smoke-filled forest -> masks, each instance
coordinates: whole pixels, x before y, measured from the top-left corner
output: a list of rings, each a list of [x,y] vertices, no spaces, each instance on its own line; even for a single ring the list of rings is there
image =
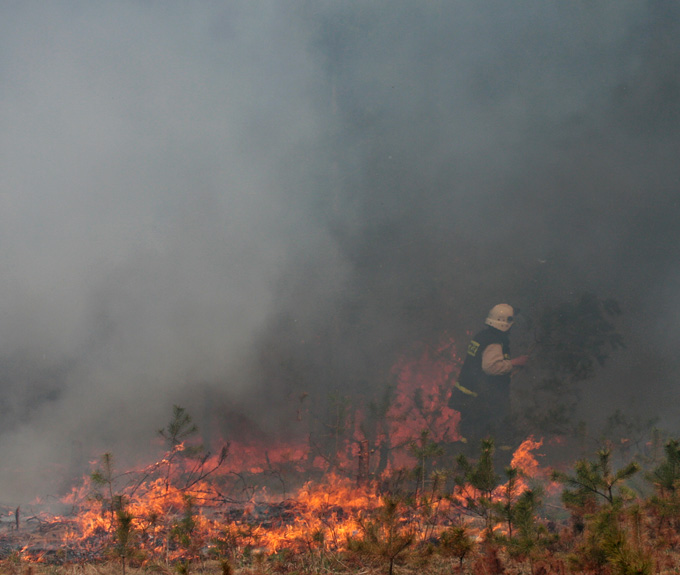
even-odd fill
[[[236,473],[249,497],[264,487],[281,497],[332,472],[371,492],[387,526],[414,512],[412,502],[395,496],[433,488],[433,471],[447,469],[445,496],[468,485],[489,494],[508,479],[497,463],[529,440],[547,486],[542,502],[561,508],[554,525],[571,520],[592,534],[595,522],[615,540],[644,524],[613,513],[631,513],[635,491],[640,514],[673,524],[678,397],[680,150],[680,5],[672,0],[537,1],[349,1],[117,2],[58,0],[50,3],[6,2],[0,8],[0,462],[0,504],[14,554],[17,531],[53,497],[62,503],[81,487],[108,509],[110,537],[136,495],[118,477],[156,478],[167,492],[190,477],[213,478]],[[459,409],[451,394],[470,340],[499,302],[515,307],[510,354],[530,357],[512,379],[512,424],[493,439],[497,478],[490,481],[482,443],[461,441]],[[476,538],[501,514],[504,537],[518,527],[508,516],[493,506],[478,508]],[[634,568],[631,554],[619,565],[591,539],[592,569]],[[354,552],[383,557],[389,570],[407,569],[400,552],[357,546]],[[177,502],[173,513],[186,512],[174,544],[187,534],[193,512]],[[446,525],[450,545],[463,545],[469,535]],[[191,416],[187,428],[166,427],[171,414]],[[325,551],[321,526],[305,550]],[[247,500],[220,492],[217,500],[239,506]],[[667,501],[652,512],[639,503],[656,497]],[[597,494],[596,505],[579,491],[585,483]],[[358,532],[369,542],[372,523],[365,520]],[[144,528],[131,510],[130,534]],[[484,573],[501,569],[487,553]],[[624,553],[645,551],[643,536]],[[186,447],[176,431],[190,431]],[[205,448],[202,460],[190,448]]]

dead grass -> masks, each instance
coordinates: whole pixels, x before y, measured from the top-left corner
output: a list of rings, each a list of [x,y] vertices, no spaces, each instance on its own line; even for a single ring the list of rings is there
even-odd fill
[[[570,575],[576,572],[569,569],[565,561],[557,556],[530,565],[526,562],[511,560],[499,550],[475,550],[460,568],[457,560],[435,554],[424,557],[412,556],[398,563],[394,569],[394,575]],[[351,557],[340,557],[337,561],[324,565],[310,562],[305,556],[295,556],[284,562],[271,557],[245,565],[231,565],[218,560],[202,562],[189,566],[188,571],[189,575],[387,575],[388,565],[361,562]],[[0,575],[122,575],[122,568],[119,562],[95,564],[56,565],[28,564],[20,561],[3,560],[0,564]],[[175,566],[154,564],[141,567],[126,567],[126,575],[179,575],[188,572]],[[677,573],[680,566],[680,557],[663,552],[660,556],[655,575],[667,575]],[[604,568],[599,575],[614,575],[614,571]]]

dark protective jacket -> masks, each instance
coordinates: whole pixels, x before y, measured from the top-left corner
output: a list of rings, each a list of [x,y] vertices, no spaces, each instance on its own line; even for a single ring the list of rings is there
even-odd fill
[[[505,358],[510,360],[509,337],[507,333],[489,326],[473,337],[469,344],[467,353],[457,381],[454,386],[448,405],[462,414],[458,430],[462,437],[466,439],[471,447],[478,447],[478,441],[485,437],[491,436],[499,440],[505,437],[510,429],[508,422],[510,407],[510,373],[501,375],[490,375],[483,372],[482,365],[482,356],[485,349],[491,344],[500,344]]]
[[[504,358],[510,359],[509,337],[507,332],[503,332],[488,325],[484,330],[476,334],[469,344],[466,356],[458,378],[458,383],[465,388],[473,392],[478,392],[481,384],[486,383],[492,386],[507,387],[510,383],[510,374],[498,375],[487,375],[482,368],[482,356],[485,349],[491,344],[501,344]]]

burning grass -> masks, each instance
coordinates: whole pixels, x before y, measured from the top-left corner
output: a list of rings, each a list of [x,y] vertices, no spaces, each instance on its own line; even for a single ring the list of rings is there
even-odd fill
[[[493,442],[483,442],[478,459],[459,458],[449,471],[436,467],[425,480],[413,469],[357,483],[356,477],[329,471],[285,497],[272,493],[266,484],[256,485],[257,473],[248,478],[227,469],[228,452],[215,458],[186,456],[183,444],[178,444],[158,462],[139,471],[117,474],[111,456],[103,456],[89,476],[60,502],[67,510],[61,514],[47,512],[44,503],[27,510],[7,510],[0,545],[2,572],[13,574],[137,572],[243,574],[276,573],[555,573],[671,573],[680,568],[680,500],[676,492],[680,479],[678,443],[668,441],[665,458],[645,474],[648,491],[629,483],[639,471],[638,463],[613,467],[611,452],[603,449],[593,460],[579,460],[573,471],[551,472],[538,463],[542,442],[529,437],[515,452],[511,466],[501,479],[493,469]],[[253,482],[249,489],[243,489],[244,480]]]
[[[325,435],[315,433],[310,420],[305,443],[263,446],[225,443],[216,455],[204,454],[193,441],[196,427],[183,409],[176,406],[170,424],[159,432],[167,450],[159,460],[141,469],[117,471],[112,454],[105,454],[93,463],[92,472],[54,505],[38,502],[27,508],[6,508],[0,519],[0,568],[3,573],[29,575],[132,573],[280,574],[421,574],[532,574],[662,575],[680,571],[680,452],[678,441],[667,441],[665,455],[630,452],[630,441],[624,450],[601,449],[592,459],[579,459],[571,469],[551,470],[542,464],[541,451],[548,446],[568,454],[568,438],[547,442],[529,436],[515,450],[508,468],[499,471],[493,440],[484,441],[473,455],[456,432],[460,414],[449,406],[451,376],[456,374],[452,342],[446,339],[435,351],[425,350],[418,359],[396,365],[396,387],[369,409],[352,411],[342,401],[333,406],[333,417],[318,417]],[[300,399],[298,421],[304,424],[309,414],[303,409],[304,395]]]

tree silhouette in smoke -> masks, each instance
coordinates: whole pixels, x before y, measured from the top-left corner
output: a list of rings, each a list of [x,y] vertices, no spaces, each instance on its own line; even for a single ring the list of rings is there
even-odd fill
[[[531,432],[562,434],[574,431],[576,412],[580,398],[580,384],[593,378],[599,368],[605,365],[612,352],[625,347],[624,341],[613,320],[623,314],[619,304],[615,299],[601,299],[592,293],[583,293],[577,299],[545,307],[531,324],[534,337],[531,354],[535,371],[526,402],[521,411],[526,424]]]

